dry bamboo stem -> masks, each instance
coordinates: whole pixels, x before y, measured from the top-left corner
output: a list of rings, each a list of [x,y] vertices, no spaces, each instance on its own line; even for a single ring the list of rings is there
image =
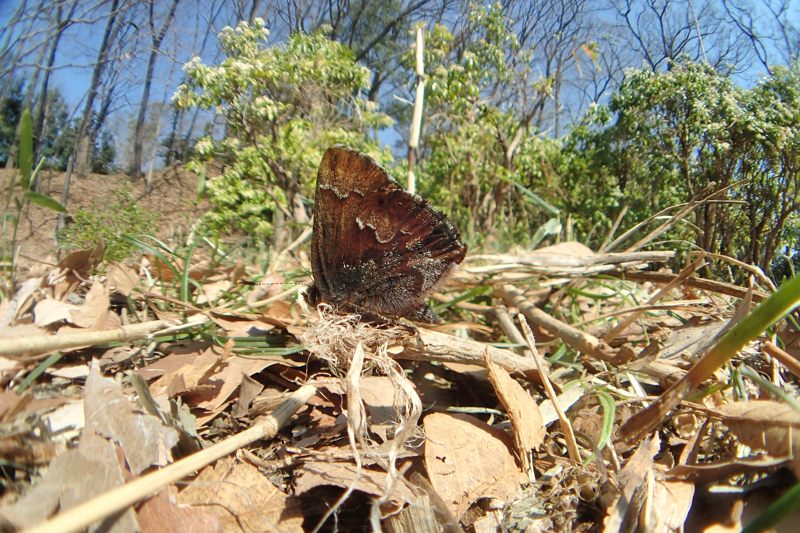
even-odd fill
[[[699,278],[690,277],[684,281],[685,285],[699,289],[740,298],[744,298],[748,292],[747,288],[742,287],[728,283]],[[629,271],[620,273],[612,273],[609,275],[627,280],[640,282],[643,281],[648,281],[656,283],[669,283],[678,275],[664,272],[646,272]],[[762,291],[753,290],[752,295],[753,301],[760,301],[770,296]]]
[[[569,420],[561,408],[555,391],[546,372],[544,363],[536,347],[532,332],[522,313],[517,315],[527,343],[532,353],[540,374],[545,391],[553,406],[559,419],[561,428],[564,433],[570,458],[575,465],[581,465],[580,452],[573,429]]]
[[[274,437],[278,431],[316,392],[314,385],[305,385],[293,393],[268,416],[254,426],[242,432],[166,467],[162,468],[69,509],[41,524],[25,531],[25,533],[64,533],[82,530],[94,523],[154,494],[166,486],[237,450],[242,447],[261,439]]]
[[[142,323],[127,325],[111,330],[82,332],[58,335],[41,335],[0,340],[0,355],[12,355],[29,354],[61,350],[107,343],[135,340],[169,327],[175,326],[179,322],[168,320],[157,320]]]
[[[644,304],[647,305],[652,305],[661,300],[667,293],[680,284],[697,270],[705,263],[702,257],[697,259],[685,268],[671,281],[661,289]],[[644,311],[640,310],[637,312],[633,313],[626,318],[621,320],[616,326],[603,335],[602,340],[606,342],[610,342],[627,327],[637,319]]]
[[[455,337],[444,333],[418,328],[415,335],[411,336],[403,342],[404,350],[400,353],[392,355],[396,359],[431,361],[445,362],[485,366],[485,355],[487,351],[492,362],[510,372],[518,372],[528,374],[537,379],[539,374],[536,364],[531,358],[520,356],[513,352],[475,341]]]
[[[516,307],[530,322],[534,323],[563,340],[563,342],[572,348],[588,354],[597,359],[615,364],[619,363],[617,355],[611,347],[602,340],[590,334],[584,332],[551,316],[537,308],[526,300],[522,291],[510,285],[505,285],[499,292],[501,297],[506,301],[507,305]]]
[[[788,369],[793,374],[798,377],[800,377],[800,361],[770,341],[763,342],[764,351],[770,355]]]

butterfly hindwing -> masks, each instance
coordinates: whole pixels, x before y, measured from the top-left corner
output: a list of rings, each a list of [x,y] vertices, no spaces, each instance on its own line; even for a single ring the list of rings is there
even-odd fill
[[[420,198],[406,192],[371,158],[344,147],[334,147],[327,150],[320,165],[316,190],[311,258],[315,285],[316,300],[380,316],[401,316],[424,321],[436,321],[436,317],[424,303],[425,297],[455,264],[463,260],[467,248],[459,241],[457,232],[447,220]]]

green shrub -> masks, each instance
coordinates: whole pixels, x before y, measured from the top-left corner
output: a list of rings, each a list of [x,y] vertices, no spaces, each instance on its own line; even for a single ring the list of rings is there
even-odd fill
[[[126,183],[110,191],[107,196],[94,201],[89,208],[82,208],[73,213],[71,223],[66,226],[59,236],[60,246],[66,250],[90,249],[95,247],[102,239],[105,247],[104,260],[111,262],[117,262],[131,257],[134,252],[134,245],[124,238],[125,235],[136,235],[151,234],[155,232],[155,214],[139,206],[128,184]]]

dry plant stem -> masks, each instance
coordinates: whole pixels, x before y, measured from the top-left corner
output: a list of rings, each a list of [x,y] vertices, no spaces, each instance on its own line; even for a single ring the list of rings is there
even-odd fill
[[[347,430],[349,443],[353,452],[353,457],[356,467],[356,473],[349,486],[327,511],[322,516],[313,530],[313,533],[317,533],[334,513],[340,508],[353,492],[361,476],[362,464],[360,445],[362,449],[366,450],[365,436],[368,429],[366,415],[360,389],[360,383],[364,362],[364,351],[362,345],[359,341],[351,359],[345,382],[347,397]]]
[[[261,307],[265,307],[277,301],[282,300],[286,297],[296,292],[300,289],[297,287],[292,287],[281,292],[268,298],[251,303],[244,306],[236,310],[256,309]]]
[[[714,281],[702,278],[697,278],[689,277],[684,282],[685,285],[695,288],[739,298],[743,298],[748,294],[748,289],[735,285],[729,283]],[[672,274],[660,272],[643,272],[629,271],[627,272],[613,273],[612,276],[627,280],[639,282],[668,283],[676,277],[676,274]],[[760,301],[770,296],[762,291],[753,290],[752,295],[753,301]]]
[[[305,385],[293,393],[268,416],[253,427],[168,466],[155,471],[58,514],[54,518],[26,531],[26,533],[56,533],[80,531],[94,523],[156,493],[164,487],[235,451],[240,448],[261,439],[274,437],[278,431],[316,392],[314,385]]]
[[[609,232],[603,242],[599,248],[599,252],[606,252],[607,248],[623,219],[629,208],[626,204],[620,211],[615,220]]]
[[[564,433],[570,458],[575,466],[581,464],[580,452],[577,443],[571,424],[560,406],[556,392],[553,388],[545,369],[544,362],[541,357],[536,348],[532,332],[522,313],[519,313],[518,319],[521,326],[527,343],[533,355],[533,358],[539,370],[542,381],[547,395],[553,406],[559,418],[561,428]]]
[[[510,315],[507,308],[504,306],[497,306],[494,310],[494,314],[498,321],[498,323],[508,339],[514,343],[523,345],[526,344],[525,338],[523,336],[514,324],[513,320]],[[530,352],[526,350],[525,353],[527,356],[531,356]]]
[[[702,251],[694,251],[689,253],[689,257],[696,255],[728,262],[753,274],[771,291],[776,291],[777,289],[773,282],[763,271],[760,267],[746,263],[725,255]]]
[[[798,377],[800,377],[800,361],[770,341],[763,342],[764,351],[788,369],[793,374]]]
[[[527,319],[563,340],[563,342],[572,348],[588,354],[597,359],[614,364],[618,362],[613,349],[605,342],[590,334],[583,332],[572,326],[558,320],[526,301],[522,291],[510,285],[506,285],[499,289],[500,295],[508,305],[517,307]]]
[[[697,259],[685,268],[672,280],[647,301],[644,305],[652,305],[661,300],[664,296],[690,276],[698,269],[705,264],[703,257]],[[618,325],[603,335],[602,340],[606,342],[611,342],[620,333],[632,323],[641,316],[644,311],[640,310],[619,321]]]
[[[603,267],[633,263],[666,262],[676,254],[672,251],[654,251],[611,253],[600,253],[583,256],[568,255],[544,249],[525,255],[492,254],[469,256],[470,264],[478,260],[491,263],[486,265],[466,267],[462,270],[472,273],[491,273],[516,269],[533,269],[538,272],[558,274],[570,269],[575,273],[579,273],[590,267]]]
[[[112,342],[121,342],[139,339],[163,329],[174,325],[176,321],[164,320],[157,320],[148,322],[123,326],[112,330],[82,332],[59,335],[41,335],[9,339],[3,339],[0,343],[0,355],[9,356],[57,351],[86,346],[90,346]]]
[[[463,339],[447,334],[421,328],[417,328],[416,334],[402,340],[404,350],[398,354],[393,354],[394,359],[447,362],[485,366],[484,355],[487,349],[492,362],[510,372],[538,373],[535,362],[528,358],[520,356],[512,352],[467,339]]]

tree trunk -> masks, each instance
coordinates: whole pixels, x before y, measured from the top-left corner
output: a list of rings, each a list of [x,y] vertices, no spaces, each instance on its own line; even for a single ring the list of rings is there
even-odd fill
[[[45,119],[47,111],[47,97],[50,78],[55,61],[57,49],[61,38],[64,32],[69,26],[78,4],[78,0],[74,0],[66,17],[62,19],[63,11],[63,4],[57,3],[56,24],[57,24],[56,31],[51,40],[47,65],[38,100],[38,107],[33,132],[35,143],[35,154],[34,161],[37,161],[41,155],[41,145]],[[34,191],[39,189],[39,175],[37,174],[33,187]]]
[[[67,206],[71,177],[80,161],[82,169],[86,167],[87,155],[82,153],[82,161],[78,159],[79,154],[84,151],[83,146],[88,152],[89,141],[87,133],[93,112],[94,101],[97,95],[100,78],[105,66],[109,51],[111,38],[117,20],[120,0],[111,0],[111,5],[107,22],[100,46],[97,60],[94,67],[83,113],[77,133],[77,143],[75,152],[70,158],[65,176],[61,202],[63,206]],[[60,213],[57,226],[57,232],[63,228],[64,222],[64,216]]]
[[[157,34],[155,33],[154,14],[154,0],[149,0],[149,20],[152,42],[144,84],[134,135],[133,155],[131,164],[130,173],[133,178],[142,178],[141,168],[143,155],[143,146],[144,124],[147,112],[155,64],[161,43],[174,17],[177,6],[180,0],[173,0],[169,12]]]

